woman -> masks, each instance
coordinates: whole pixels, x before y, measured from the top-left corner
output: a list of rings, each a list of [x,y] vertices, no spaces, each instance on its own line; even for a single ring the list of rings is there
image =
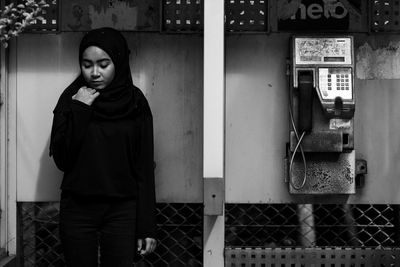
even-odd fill
[[[88,32],[82,39],[79,49],[80,76],[62,93],[54,111],[50,151],[58,168],[64,172],[60,205],[60,236],[67,266],[98,266],[98,252],[100,247],[100,266],[132,266],[136,248],[143,255],[153,252],[156,245],[155,236],[155,209],[153,143],[153,127],[151,111],[147,101],[141,91],[133,85],[129,63],[129,51],[126,40],[119,31],[109,28],[101,28]]]

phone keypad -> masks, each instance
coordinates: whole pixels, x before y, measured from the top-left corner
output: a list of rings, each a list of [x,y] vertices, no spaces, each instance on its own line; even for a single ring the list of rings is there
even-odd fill
[[[349,75],[347,74],[337,74],[336,77],[336,82],[338,90],[350,90],[349,83]]]
[[[328,74],[327,77],[327,88],[328,90],[332,90],[332,86],[335,84],[338,91],[339,90],[350,90],[349,78],[349,74]],[[335,81],[335,82],[333,85],[333,81]]]
[[[319,71],[319,88],[323,98],[326,99],[334,99],[339,96],[344,99],[352,99],[352,90],[351,73],[346,71],[347,72],[342,73],[336,70],[332,71],[327,68],[320,68]]]

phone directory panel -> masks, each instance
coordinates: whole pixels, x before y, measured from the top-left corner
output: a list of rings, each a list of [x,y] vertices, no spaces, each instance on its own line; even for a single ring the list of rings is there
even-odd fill
[[[302,37],[300,38],[295,38],[295,64],[302,65],[335,65],[352,64],[352,39],[349,37],[327,37],[323,38],[319,37],[318,38],[310,37]]]

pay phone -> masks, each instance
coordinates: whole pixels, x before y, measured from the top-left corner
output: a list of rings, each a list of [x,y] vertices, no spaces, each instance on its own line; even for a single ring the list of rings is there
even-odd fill
[[[291,40],[290,85],[289,96],[290,126],[289,141],[287,145],[287,172],[286,179],[289,185],[289,191],[293,194],[350,194],[355,193],[355,176],[354,125],[355,98],[354,93],[354,65],[353,42],[352,36],[293,36]]]

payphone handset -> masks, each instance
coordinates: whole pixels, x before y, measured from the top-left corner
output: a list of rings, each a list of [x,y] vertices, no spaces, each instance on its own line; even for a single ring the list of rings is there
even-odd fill
[[[353,118],[355,105],[354,96],[354,80],[353,40],[352,36],[338,37],[299,37],[295,36],[292,41],[293,63],[293,87],[296,88],[302,87],[303,75],[311,75],[313,85],[318,95],[321,104],[327,116],[331,118],[335,117],[340,118]]]

